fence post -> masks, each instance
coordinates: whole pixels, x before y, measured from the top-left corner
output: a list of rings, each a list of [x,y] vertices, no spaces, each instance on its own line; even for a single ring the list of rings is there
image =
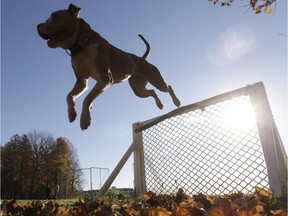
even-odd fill
[[[133,126],[133,143],[135,144],[134,159],[134,184],[136,195],[138,195],[142,194],[146,192],[145,171],[144,164],[144,158],[142,134],[142,132],[136,132],[136,130],[139,125],[139,123],[134,123]]]
[[[262,82],[252,85],[250,91],[250,96],[252,104],[254,109],[258,131],[262,146],[267,168],[270,188],[273,192],[276,197],[283,195],[283,191],[285,193],[287,189],[287,156],[280,137],[275,123],[273,118],[268,100],[264,86]]]

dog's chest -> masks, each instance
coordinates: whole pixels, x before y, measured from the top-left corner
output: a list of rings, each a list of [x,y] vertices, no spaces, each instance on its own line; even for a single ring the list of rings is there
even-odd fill
[[[72,66],[77,76],[81,77],[86,78],[92,77],[93,79],[97,80],[100,78],[100,74],[98,70],[97,69],[97,64],[98,48],[98,44],[91,44],[91,45],[86,48],[86,49],[79,53],[74,57],[72,59]]]

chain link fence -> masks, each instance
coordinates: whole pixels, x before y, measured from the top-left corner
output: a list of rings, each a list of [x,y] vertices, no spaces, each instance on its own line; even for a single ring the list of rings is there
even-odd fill
[[[135,129],[134,140],[137,144],[135,155],[135,186],[138,193],[150,191],[158,193],[176,193],[179,187],[191,194],[201,193],[206,194],[226,194],[240,191],[244,193],[254,192],[256,186],[270,189],[269,182],[275,177],[270,177],[274,168],[270,168],[269,179],[266,161],[270,147],[266,149],[266,156],[263,151],[264,145],[271,146],[277,142],[271,143],[267,141],[270,131],[263,132],[258,113],[263,112],[263,106],[259,102],[259,95],[249,96],[255,92],[254,86],[233,91],[183,108],[163,116],[144,122],[136,124]],[[269,110],[264,115],[272,116]],[[262,139],[259,133],[259,128],[262,133]],[[286,153],[282,159],[287,159]],[[277,161],[281,155],[277,155]],[[284,174],[283,180],[287,179]],[[269,125],[273,127],[274,123]]]
[[[146,181],[147,190],[163,193],[167,193],[176,192],[179,187],[183,188],[187,191],[192,193],[219,194],[240,191],[246,192],[251,192],[255,186],[268,187],[268,176],[264,158],[255,122],[248,118],[250,124],[238,126],[243,119],[231,116],[235,114],[232,109],[236,106],[250,106],[250,101],[249,96],[243,96],[212,105],[202,110],[198,109],[163,121],[154,126],[143,131],[143,140]],[[252,117],[250,113],[244,113],[250,117]],[[228,118],[234,118],[232,123]],[[238,114],[245,118],[245,115]]]

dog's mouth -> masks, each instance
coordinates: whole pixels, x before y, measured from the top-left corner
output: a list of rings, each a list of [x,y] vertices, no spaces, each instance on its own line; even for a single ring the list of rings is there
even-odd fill
[[[48,46],[52,48],[56,47],[58,43],[65,39],[65,36],[64,31],[60,31],[53,34],[49,35],[46,35],[46,38]]]
[[[58,44],[65,39],[65,34],[64,30],[59,31],[54,33],[49,34],[47,33],[39,33],[41,37],[45,40],[47,40],[47,44],[50,48],[54,48],[57,47]]]

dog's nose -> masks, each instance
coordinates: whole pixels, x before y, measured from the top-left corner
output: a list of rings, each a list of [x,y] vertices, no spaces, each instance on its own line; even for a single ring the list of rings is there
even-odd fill
[[[42,23],[37,25],[37,29],[41,28],[41,27],[43,24]]]

